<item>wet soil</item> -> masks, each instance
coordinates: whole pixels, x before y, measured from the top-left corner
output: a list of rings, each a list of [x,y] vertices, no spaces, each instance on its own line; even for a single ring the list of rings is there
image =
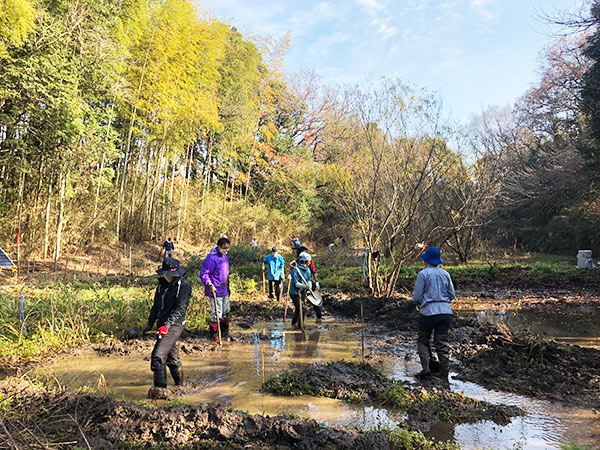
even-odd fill
[[[534,335],[522,332],[512,332],[502,325],[480,324],[474,319],[455,318],[450,334],[452,369],[459,373],[457,378],[477,383],[489,389],[499,389],[535,397],[554,399],[595,409],[600,409],[600,350],[562,344]],[[379,337],[369,345],[371,357],[376,358],[378,354],[404,356],[399,353],[398,345],[416,337],[418,314],[406,305],[407,298],[400,297],[385,299],[369,297],[350,297],[340,293],[323,296],[325,308],[332,313],[354,320],[360,320],[361,302],[368,331]],[[540,308],[549,307],[546,299],[527,298],[529,302]],[[560,296],[552,303],[556,311]],[[588,300],[596,303],[597,298]],[[503,298],[503,303],[510,301]]]
[[[386,377],[369,364],[360,364],[342,361],[325,364],[317,364],[288,373],[276,375],[265,382],[264,389],[269,392],[282,395],[295,395],[308,394],[340,399],[350,402],[383,406],[406,411],[406,424],[412,429],[428,431],[432,424],[442,421],[453,423],[471,423],[483,420],[491,420],[498,424],[505,425],[511,422],[510,417],[525,414],[522,410],[514,406],[500,405],[493,405],[450,392],[436,387],[430,388],[437,383],[431,379],[429,385],[430,389],[414,388]]]
[[[286,417],[268,417],[220,408],[179,405],[157,408],[121,401],[87,392],[68,390],[53,391],[35,386],[15,378],[1,382],[0,391],[2,398],[12,397],[10,413],[3,420],[8,432],[1,435],[2,446],[47,448],[52,447],[66,448],[75,445],[80,448],[108,449],[125,448],[232,448],[267,449],[289,448],[308,449],[334,448],[347,449],[390,449],[390,442],[386,433],[377,431],[363,432],[348,429],[324,427],[314,420],[297,420]]]

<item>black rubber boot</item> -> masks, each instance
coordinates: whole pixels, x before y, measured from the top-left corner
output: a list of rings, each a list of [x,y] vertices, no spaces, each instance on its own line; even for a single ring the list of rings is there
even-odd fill
[[[421,362],[422,368],[421,372],[417,373],[415,376],[420,379],[426,378],[431,376],[430,365],[430,333],[425,333],[419,330],[417,341],[417,349],[419,357]]]
[[[167,386],[167,379],[166,366],[154,371],[154,385],[155,387],[166,388]]]
[[[434,343],[437,355],[438,355],[440,367],[440,378],[444,387],[449,388],[449,382],[448,378],[449,372],[449,359],[450,347],[448,343],[448,334],[436,334],[434,338]]]
[[[225,319],[221,319],[220,322],[221,333],[222,339],[227,339],[229,336],[229,320]]]
[[[172,377],[176,386],[180,386],[183,385],[183,381],[184,377],[182,366],[169,366],[169,369]]]

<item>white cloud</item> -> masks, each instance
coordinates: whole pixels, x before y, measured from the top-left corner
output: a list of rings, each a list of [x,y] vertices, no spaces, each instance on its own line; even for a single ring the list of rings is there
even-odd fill
[[[384,3],[380,0],[354,0],[356,3],[370,10],[383,10],[385,7]]]

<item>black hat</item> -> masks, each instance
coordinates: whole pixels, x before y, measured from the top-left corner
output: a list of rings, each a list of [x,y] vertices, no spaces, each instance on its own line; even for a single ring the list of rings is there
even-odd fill
[[[185,268],[180,267],[180,261],[174,258],[165,258],[163,262],[162,267],[157,270],[157,274],[162,276],[169,275],[175,277],[179,277],[183,276],[186,272]]]

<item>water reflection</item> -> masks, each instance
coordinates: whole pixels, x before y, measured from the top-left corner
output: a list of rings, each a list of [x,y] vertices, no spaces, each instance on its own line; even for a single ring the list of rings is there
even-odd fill
[[[600,307],[588,304],[573,306],[563,306],[559,309],[553,310],[512,309],[469,311],[459,311],[458,315],[464,317],[476,317],[481,321],[485,321],[493,323],[503,323],[511,328],[519,330],[528,330],[563,342],[587,347],[600,348]]]
[[[267,338],[259,340],[257,344],[242,341],[224,344],[222,348],[199,355],[182,355],[188,385],[196,389],[183,399],[192,404],[208,403],[228,406],[254,414],[291,415],[308,418],[332,425],[357,427],[363,429],[397,425],[402,419],[401,413],[371,406],[365,407],[349,405],[338,400],[305,396],[295,397],[277,397],[260,391],[263,381],[276,373],[318,362],[345,360],[359,361],[359,327],[353,324],[329,323],[324,326],[308,326],[305,334],[279,322],[269,322],[256,327],[256,331]],[[451,379],[452,391],[463,391],[465,395],[494,403],[514,404],[527,408],[529,414],[522,418],[515,418],[509,426],[502,427],[490,422],[454,426],[442,423],[434,425],[427,435],[443,440],[455,440],[464,448],[510,448],[518,442],[524,449],[547,448],[558,448],[558,443],[572,439],[583,444],[600,446],[600,424],[592,411],[564,406],[501,392],[489,391],[478,385]],[[152,380],[147,354],[108,358],[93,354],[61,361],[38,371],[40,377],[75,387],[96,386],[100,373],[104,375],[109,391],[118,397],[123,396],[134,399],[144,399]],[[414,382],[413,375],[420,369],[412,343],[407,343],[399,354],[409,353],[410,359],[386,357],[374,363],[389,376],[409,382]],[[258,374],[256,356],[258,352]]]

